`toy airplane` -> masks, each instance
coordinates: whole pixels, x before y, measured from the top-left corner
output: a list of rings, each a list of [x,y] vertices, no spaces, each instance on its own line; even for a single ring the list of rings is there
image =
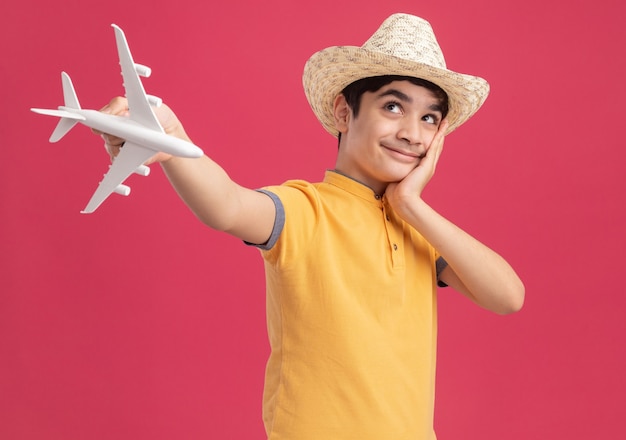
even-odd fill
[[[165,133],[152,110],[151,105],[159,106],[162,102],[159,98],[146,94],[139,76],[148,77],[152,73],[149,67],[134,63],[123,31],[117,25],[112,25],[115,31],[118,52],[129,110],[129,117],[109,115],[95,110],[81,109],[70,78],[66,73],[62,71],[62,81],[65,104],[56,110],[31,108],[33,112],[61,118],[50,138],[49,142],[57,142],[78,122],[95,129],[125,139],[125,143],[82,213],[93,213],[112,192],[127,196],[130,192],[130,188],[122,183],[133,173],[145,176],[149,175],[149,168],[143,164],[158,152],[165,152],[175,156],[195,158],[203,156],[203,151],[195,145]]]

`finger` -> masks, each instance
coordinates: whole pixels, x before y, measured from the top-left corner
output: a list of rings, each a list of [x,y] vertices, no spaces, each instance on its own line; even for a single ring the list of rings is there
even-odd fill
[[[436,134],[434,136],[428,151],[432,156],[434,160],[434,166],[437,162],[442,152],[445,138],[445,134],[448,127],[448,122],[445,118],[441,123]]]
[[[104,146],[105,149],[109,155],[112,162],[119,153],[120,151],[120,147],[117,147],[111,146],[105,143]]]
[[[125,141],[121,138],[113,135],[111,135],[95,129],[92,129],[92,132],[97,135],[101,137],[105,142],[106,143],[108,143],[112,145],[119,144]]]
[[[128,102],[126,98],[118,96],[114,98],[106,105],[100,110],[101,112],[114,115],[123,115],[128,113]]]
[[[121,138],[116,136],[104,133],[101,136],[105,143],[106,143],[112,146],[117,146],[121,145],[124,141],[125,140]]]
[[[115,97],[111,101],[99,110],[100,112],[113,115],[122,116],[128,116],[128,103],[126,98],[122,97]],[[103,135],[103,132],[94,128],[90,129],[94,134],[99,135]]]
[[[107,134],[102,134],[101,137],[104,141],[104,146],[106,150],[110,156],[112,160],[119,154],[120,150],[124,144],[125,140],[121,138]]]
[[[445,118],[440,124],[438,128],[438,130],[433,139],[432,144],[443,143],[443,139],[445,138],[445,134],[449,125],[448,121]]]
[[[449,121],[445,117],[441,122],[439,127],[439,131],[443,133],[445,135],[449,126]]]

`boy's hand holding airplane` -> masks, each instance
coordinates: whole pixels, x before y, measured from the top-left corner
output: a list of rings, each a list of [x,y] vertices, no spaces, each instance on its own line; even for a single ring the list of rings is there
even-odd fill
[[[191,142],[184,129],[181,123],[171,108],[164,104],[152,108],[154,113],[166,134],[174,136],[186,141]],[[123,145],[125,140],[119,137],[105,133],[92,128],[93,133],[101,136],[105,143],[105,147],[112,160],[118,155]],[[99,111],[108,114],[127,117],[129,114],[127,98],[122,97],[116,97]],[[164,152],[158,152],[144,164],[149,165],[153,163],[160,163],[165,162],[171,159],[172,155]]]

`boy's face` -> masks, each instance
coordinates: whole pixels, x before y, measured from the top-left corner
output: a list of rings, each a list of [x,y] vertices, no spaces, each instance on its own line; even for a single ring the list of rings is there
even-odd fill
[[[335,118],[338,130],[342,133],[336,166],[337,170],[369,186],[378,194],[383,194],[388,183],[400,181],[420,163],[437,131],[442,118],[442,114],[439,101],[430,90],[407,81],[395,81],[374,92],[366,92],[362,95],[360,109],[356,118],[342,95],[335,100]]]

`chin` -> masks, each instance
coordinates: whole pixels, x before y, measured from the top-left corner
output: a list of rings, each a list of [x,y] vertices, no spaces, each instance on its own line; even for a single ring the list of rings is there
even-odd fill
[[[388,179],[386,180],[390,183],[397,183],[405,179],[410,173],[414,168],[415,167],[413,167],[405,169],[393,170],[387,173],[387,175]]]

